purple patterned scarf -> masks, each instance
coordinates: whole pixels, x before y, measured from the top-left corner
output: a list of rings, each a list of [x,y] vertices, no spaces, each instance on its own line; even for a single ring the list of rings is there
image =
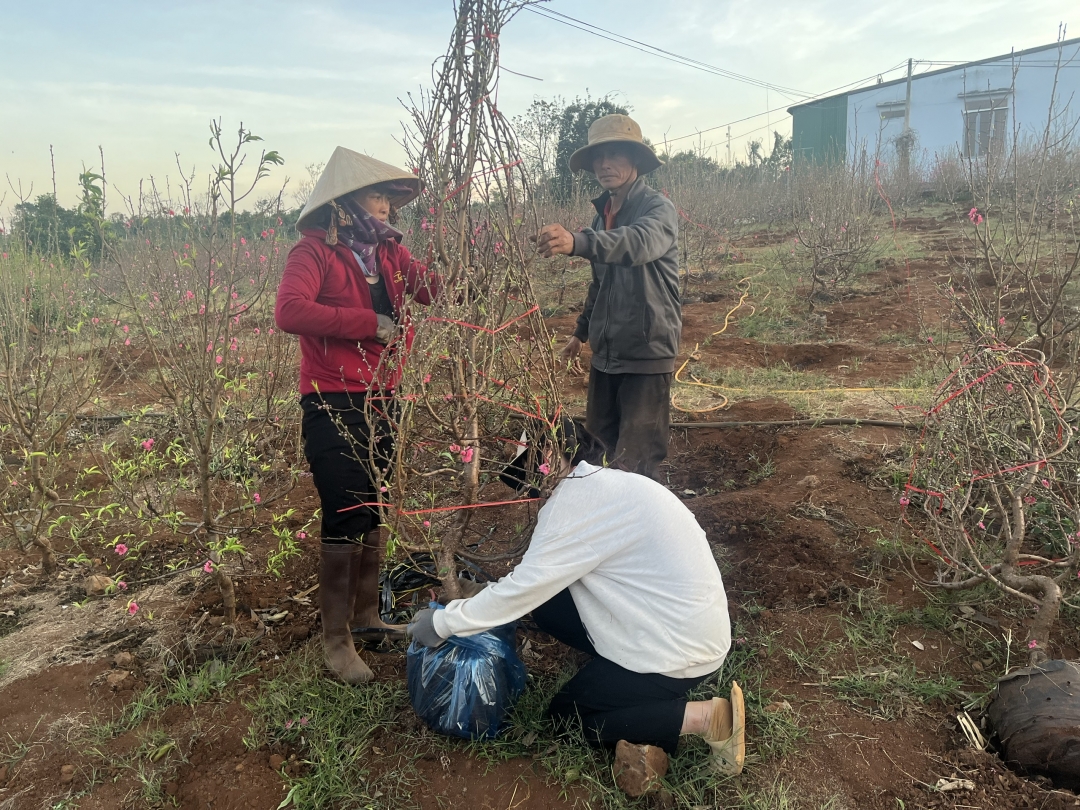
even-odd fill
[[[331,222],[327,230],[326,244],[333,245],[340,241],[350,248],[360,259],[361,268],[366,276],[375,277],[379,274],[376,267],[375,252],[379,243],[393,239],[401,241],[403,234],[392,226],[375,218],[352,199],[351,195],[345,195],[330,203],[332,209]]]

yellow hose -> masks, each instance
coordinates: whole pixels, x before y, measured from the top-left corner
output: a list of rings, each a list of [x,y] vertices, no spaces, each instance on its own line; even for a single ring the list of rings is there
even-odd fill
[[[738,303],[726,313],[722,327],[710,336],[714,337],[720,335],[726,331],[731,322],[731,316],[737,311],[744,306],[750,293],[753,276],[748,276],[741,279],[736,283],[736,287],[741,293]],[[700,344],[695,344],[695,348],[675,373],[674,378],[675,382],[682,385],[703,387],[717,392],[723,387],[701,382],[692,373],[690,382],[680,377],[691,360],[700,360],[699,349]],[[726,408],[730,403],[729,399],[723,394],[718,394],[722,401],[718,404],[705,408],[693,409],[685,408],[678,404],[674,390],[671,396],[671,407],[683,413],[708,413]],[[751,304],[751,316],[757,309]]]
[[[671,395],[671,407],[680,412],[691,414],[709,413],[729,407],[731,403],[728,397],[721,391],[745,393],[754,389],[738,388],[705,383],[690,373],[690,381],[681,378],[690,362],[700,360],[699,343],[693,349],[675,373],[674,380],[678,385],[695,386],[711,390],[723,400],[718,404],[698,409],[685,408],[678,404],[675,390]],[[826,393],[909,392],[917,389],[894,387],[861,387],[855,388],[831,387],[818,389],[788,389],[766,390],[767,394],[795,394]],[[738,303],[726,313],[722,327],[710,336],[714,337],[723,334],[729,327],[732,315],[744,306],[751,290],[752,279],[764,272],[764,267],[758,274],[742,278],[735,285],[741,294]],[[750,304],[750,316],[756,312],[755,304]],[[768,288],[762,301],[767,299],[772,290]]]

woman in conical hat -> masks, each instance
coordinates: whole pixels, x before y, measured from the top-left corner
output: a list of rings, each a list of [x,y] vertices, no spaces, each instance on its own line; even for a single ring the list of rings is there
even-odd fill
[[[362,505],[378,501],[372,459],[387,464],[393,448],[389,425],[384,418],[368,419],[368,413],[387,414],[413,336],[408,317],[408,299],[428,305],[436,294],[440,280],[415,260],[401,242],[403,234],[390,224],[393,211],[418,197],[421,185],[413,174],[339,146],[334,152],[297,221],[303,238],[290,251],[278,293],[275,314],[278,327],[301,337],[300,386],[304,448],[322,506],[320,592],[324,651],[328,666],[343,682],[364,684],[374,676],[355,650],[353,633],[366,639],[403,636],[403,628],[385,625],[379,615],[378,580],[385,547],[376,510]]]

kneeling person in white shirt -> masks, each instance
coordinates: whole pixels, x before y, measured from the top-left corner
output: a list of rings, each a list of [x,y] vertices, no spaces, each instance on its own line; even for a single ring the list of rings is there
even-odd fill
[[[594,655],[554,697],[548,711],[557,723],[580,717],[586,738],[595,746],[614,747],[618,741],[655,745],[673,754],[681,734],[699,734],[711,744],[717,769],[730,774],[741,771],[744,748],[742,697],[737,685],[732,686],[732,700],[686,701],[686,694],[722,667],[731,644],[727,601],[721,576],[703,530],[683,503],[663,486],[647,477],[602,466],[607,449],[577,421],[564,419],[543,448],[544,461],[563,476],[541,509],[529,548],[520,563],[506,576],[469,599],[452,600],[443,610],[420,611],[409,628],[415,641],[435,647],[451,636],[469,636],[516,620],[530,613],[539,627],[567,645]]]

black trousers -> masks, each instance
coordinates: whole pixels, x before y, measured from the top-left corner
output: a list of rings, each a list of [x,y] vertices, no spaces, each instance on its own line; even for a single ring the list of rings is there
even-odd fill
[[[678,679],[658,674],[644,674],[630,671],[596,654],[569,590],[564,590],[532,612],[533,619],[543,630],[569,646],[596,656],[582,667],[553,698],[549,707],[549,715],[559,726],[580,718],[587,742],[598,747],[613,748],[619,740],[658,746],[670,754],[675,753],[684,717],[687,692],[710,676]]]
[[[365,412],[365,394],[328,393],[306,395],[300,400],[303,412],[302,431],[303,446],[321,502],[322,514],[321,538],[323,542],[332,543],[356,542],[381,523],[376,509],[364,507],[343,512],[338,510],[361,503],[372,503],[378,499],[371,467],[372,451],[377,464],[385,468],[393,454],[393,437],[389,420],[381,417],[373,419],[374,431]],[[392,400],[388,399],[371,404],[383,414],[391,414]]]
[[[670,423],[670,397],[671,373],[651,374],[611,374],[599,371],[594,367],[590,369],[586,422],[588,430],[607,445],[614,453],[613,463],[625,470],[656,478],[659,465],[667,455]]]

